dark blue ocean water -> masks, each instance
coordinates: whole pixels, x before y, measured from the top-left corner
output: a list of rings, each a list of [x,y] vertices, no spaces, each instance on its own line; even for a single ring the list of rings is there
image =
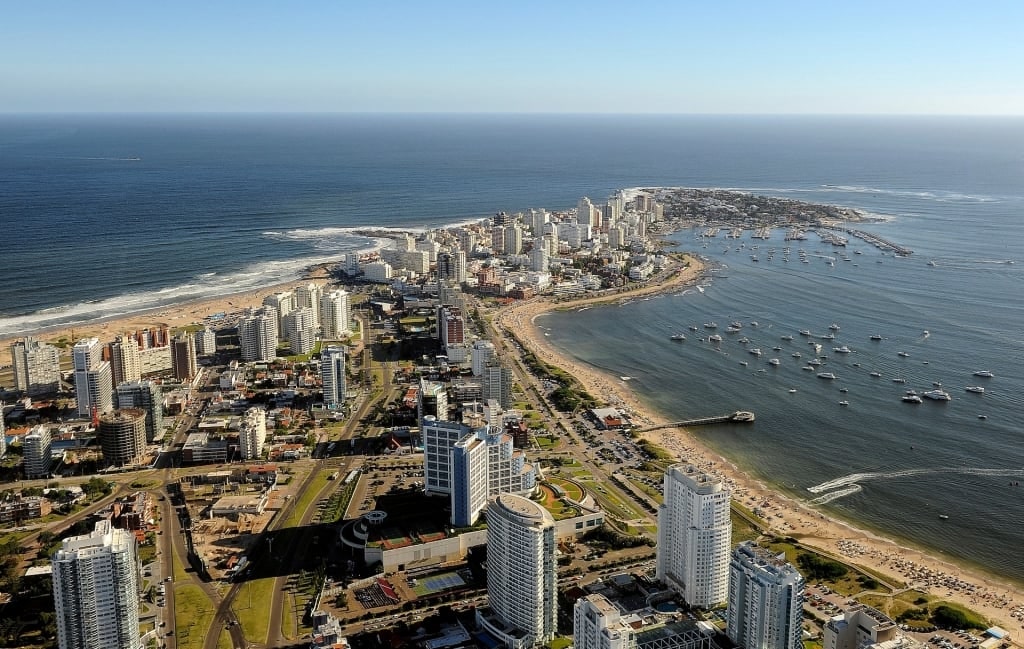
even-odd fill
[[[699,291],[544,319],[556,344],[616,376],[627,375],[642,398],[669,415],[685,417],[743,407],[756,411],[759,420],[751,427],[706,429],[697,433],[733,460],[798,497],[831,499],[823,508],[1024,580],[1024,568],[1014,554],[1024,539],[1024,490],[1007,486],[1024,468],[1022,410],[1024,347],[1024,119],[603,116],[303,116],[200,115],[192,116],[0,116],[0,215],[5,241],[0,269],[0,336],[258,287],[298,277],[306,266],[376,245],[351,229],[370,226],[422,229],[536,206],[564,210],[585,194],[599,202],[618,188],[637,186],[729,187],[859,208],[889,218],[868,228],[916,251],[900,260],[852,240],[849,262],[820,258],[837,254],[816,240],[793,244],[789,263],[782,262],[782,233],[767,242],[714,240],[705,248],[692,231],[675,234],[682,248],[703,254],[722,267]],[[669,342],[669,334],[709,319],[746,321],[745,334],[766,352],[759,362],[728,337],[717,351],[693,335],[683,344]],[[810,352],[798,329],[824,333],[833,321],[841,326],[836,342],[855,350],[843,358],[823,348],[837,381],[818,380],[789,354]],[[925,389],[941,381],[955,400],[911,406],[898,401],[904,388]],[[964,385],[984,382],[986,395],[966,394]],[[970,374],[988,368],[997,375],[986,383]],[[800,264],[795,250],[807,248],[812,264]],[[783,363],[776,369],[763,364],[776,354]],[[837,488],[806,491],[834,480]],[[748,255],[759,244],[759,262]]]

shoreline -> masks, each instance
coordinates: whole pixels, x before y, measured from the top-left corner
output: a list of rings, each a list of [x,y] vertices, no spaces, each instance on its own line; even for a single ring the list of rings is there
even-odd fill
[[[970,564],[961,565],[940,557],[937,549],[919,547],[907,540],[888,537],[883,530],[864,529],[856,522],[839,518],[793,496],[748,471],[722,455],[709,444],[685,429],[671,428],[643,433],[643,437],[665,449],[679,461],[691,462],[724,479],[733,492],[733,500],[749,510],[757,507],[768,513],[760,518],[766,526],[765,533],[795,538],[803,545],[889,579],[911,585],[938,598],[954,602],[978,613],[1006,629],[1019,628],[1024,618],[1024,584],[993,574],[981,566]],[[644,426],[663,424],[671,420],[645,402],[624,380],[570,356],[550,343],[536,324],[536,319],[554,310],[564,310],[675,290],[682,286],[696,284],[707,273],[707,266],[693,254],[687,254],[691,265],[658,285],[612,296],[559,301],[539,300],[511,305],[500,310],[493,321],[500,330],[511,329],[524,346],[545,362],[572,374],[592,396],[628,412],[634,421]]]

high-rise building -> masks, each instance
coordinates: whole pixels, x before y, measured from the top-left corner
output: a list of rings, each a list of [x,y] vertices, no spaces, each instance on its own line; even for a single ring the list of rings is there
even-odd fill
[[[474,341],[471,353],[471,362],[472,374],[475,376],[482,376],[487,366],[490,365],[495,356],[495,347],[492,342],[484,340]]]
[[[239,321],[238,329],[242,360],[247,361],[272,361],[277,355],[277,341],[278,337],[277,324],[277,314],[273,307],[264,307],[256,311],[252,311]]]
[[[533,247],[530,251],[529,255],[530,261],[530,270],[537,272],[544,272],[548,270],[549,262],[549,254],[542,240],[538,238],[535,242]]]
[[[345,290],[332,290],[321,297],[321,326],[324,340],[337,340],[347,337],[351,332],[350,296]]]
[[[239,432],[239,445],[242,458],[246,460],[261,459],[267,431],[265,411],[259,407],[251,407],[242,416]]]
[[[490,498],[486,511],[487,528],[487,586],[489,609],[478,609],[476,621],[509,649],[526,649],[553,639],[556,629],[557,601],[557,580],[555,524],[552,516],[544,507],[524,497],[511,494],[501,494]]]
[[[706,473],[693,465],[677,464],[670,467],[664,476],[664,501],[658,511],[657,578],[682,595],[688,605],[708,609],[728,600],[729,566],[731,539],[730,493],[721,479]]]
[[[620,612],[603,594],[592,594],[578,599],[574,607],[573,642],[575,649],[636,649],[637,645],[636,635],[632,627],[624,621]]]
[[[321,326],[321,301],[324,290],[323,285],[315,283],[310,283],[296,288],[294,294],[294,299],[296,308],[308,307],[312,310],[313,318],[313,328],[319,330]]]
[[[172,372],[175,378],[182,381],[188,381],[195,377],[198,371],[198,367],[194,337],[191,333],[183,331],[174,337],[170,343],[172,366]]]
[[[500,427],[492,427],[481,420],[462,426],[463,436],[450,447],[449,458],[449,485],[451,501],[451,523],[458,528],[475,524],[489,497],[504,493],[528,496],[535,491],[538,478],[538,470],[528,462],[524,453],[514,447],[513,438]]]
[[[417,411],[417,419],[421,420],[426,416],[433,416],[440,420],[446,420],[448,416],[448,398],[446,386],[442,383],[430,381],[421,378],[418,392]]]
[[[146,411],[141,409],[124,409],[110,411],[99,416],[98,436],[104,461],[111,466],[127,466],[141,463],[145,455],[146,447]]]
[[[329,409],[337,409],[344,406],[347,389],[345,348],[338,346],[330,346],[323,350],[321,356],[321,376],[323,388],[325,406]]]
[[[598,212],[596,208],[588,197],[583,197],[578,201],[577,208],[577,222],[582,225],[587,225],[593,227],[599,225],[596,221]]]
[[[295,297],[293,291],[285,291],[266,296],[263,301],[263,305],[274,308],[277,315],[277,330],[279,336],[284,330],[284,319],[289,313],[295,309]]]
[[[882,612],[862,604],[855,604],[845,610],[843,614],[835,616],[828,620],[823,629],[822,640],[822,649],[868,649],[877,645],[891,646],[892,641],[898,640],[902,635],[896,623]]]
[[[37,425],[23,438],[23,449],[24,471],[26,479],[49,478],[52,461],[52,453],[51,449],[52,439],[49,427],[42,425]]]
[[[108,520],[100,520],[90,534],[66,538],[51,558],[53,574],[53,592],[57,621],[59,649],[141,649],[143,645],[139,627],[140,575],[135,536],[131,531],[114,528]]]
[[[438,328],[442,345],[446,346],[465,342],[465,321],[460,309],[446,306],[441,308]]]
[[[200,355],[208,355],[216,353],[216,333],[211,327],[207,327],[199,331],[195,332],[195,341],[196,353]]]
[[[59,348],[41,342],[31,337],[27,337],[23,340],[12,343],[11,348],[12,364],[16,389],[24,392],[31,397],[55,393],[59,390],[61,377]]]
[[[113,408],[113,390],[111,364],[102,359],[102,348],[97,338],[81,340],[73,346],[74,373],[78,415],[84,417],[109,411]]]
[[[142,364],[139,344],[133,336],[126,334],[118,336],[113,343],[109,344],[112,379],[114,385],[126,382],[139,381],[142,375]]]
[[[509,409],[512,405],[512,396],[513,374],[510,369],[492,363],[484,368],[481,381],[482,395],[484,400],[494,399],[498,401],[502,408]]]
[[[314,314],[312,309],[308,307],[300,307],[287,315],[284,320],[285,332],[285,337],[288,341],[292,354],[308,354],[315,346],[317,328],[314,325]]]
[[[119,384],[115,391],[115,407],[121,409],[143,409],[146,413],[146,442],[153,442],[156,436],[163,428],[163,412],[162,395],[158,384],[152,381],[142,380]]]
[[[730,572],[726,633],[736,645],[750,649],[803,649],[802,631],[804,581],[798,570],[779,555],[748,541],[734,548],[729,568]]]
[[[469,429],[458,422],[448,421],[429,414],[419,419],[424,449],[424,484],[426,493],[432,495],[451,495],[452,485],[451,452],[457,442],[467,434]]]
[[[5,422],[3,414],[4,404],[1,400],[0,403],[0,458],[4,457],[7,451],[6,438]]]
[[[504,242],[503,254],[508,255],[516,255],[522,253],[523,243],[522,227],[518,224],[514,224],[505,228],[503,244]]]

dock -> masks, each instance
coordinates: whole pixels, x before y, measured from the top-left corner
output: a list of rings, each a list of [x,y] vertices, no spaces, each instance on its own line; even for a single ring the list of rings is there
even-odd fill
[[[911,255],[913,251],[907,248],[878,236],[861,230],[851,229],[844,229],[846,233],[859,238],[883,251],[892,251],[899,255],[907,256]]]
[[[707,417],[670,422],[663,424],[638,430],[637,432],[646,432],[668,428],[699,426],[727,423],[751,423],[755,421],[755,416],[753,412],[745,411],[735,411],[735,412],[725,415]]]

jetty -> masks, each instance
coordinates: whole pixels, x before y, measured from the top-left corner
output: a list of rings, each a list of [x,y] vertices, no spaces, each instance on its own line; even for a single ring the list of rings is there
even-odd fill
[[[860,230],[850,229],[843,230],[850,235],[855,236],[880,249],[886,251],[892,251],[897,254],[907,256],[911,255],[913,251],[900,245],[873,234]]]
[[[729,414],[670,422],[646,428],[640,429],[636,432],[646,432],[668,428],[699,426],[727,423],[751,423],[755,421],[755,416],[753,412],[745,411],[736,411]]]

